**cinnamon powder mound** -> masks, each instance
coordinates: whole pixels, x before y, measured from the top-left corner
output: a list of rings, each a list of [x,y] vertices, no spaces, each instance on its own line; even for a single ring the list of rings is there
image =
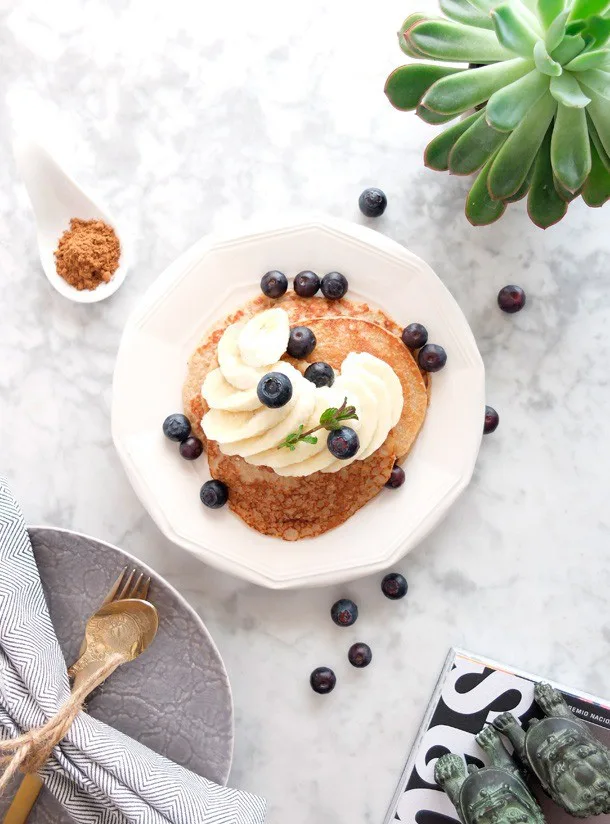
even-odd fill
[[[71,218],[70,227],[60,238],[57,250],[54,252],[58,274],[78,290],[94,290],[102,283],[110,281],[118,267],[120,256],[120,242],[113,228],[99,220],[84,220],[77,218]]]

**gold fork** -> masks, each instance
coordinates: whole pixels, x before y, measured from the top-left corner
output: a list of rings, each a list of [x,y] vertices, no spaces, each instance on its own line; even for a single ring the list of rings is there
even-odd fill
[[[158,624],[156,608],[147,601],[151,579],[133,569],[125,567],[101,603],[99,608],[88,620],[78,658],[67,672],[74,679],[72,689],[76,689],[81,683],[103,665],[108,655],[120,651],[124,656],[123,661],[133,660],[147,647],[154,637]],[[38,773],[28,773],[24,777],[3,820],[3,824],[24,824],[43,786],[43,780]],[[91,691],[100,685],[100,681],[91,686]]]

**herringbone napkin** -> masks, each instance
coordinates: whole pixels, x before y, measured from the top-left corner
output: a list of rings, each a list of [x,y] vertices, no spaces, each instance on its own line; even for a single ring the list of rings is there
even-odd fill
[[[131,821],[140,824],[262,824],[265,816],[265,802],[256,796],[217,785],[175,764],[114,729],[81,712],[66,737],[56,749],[43,774],[45,784],[77,822],[84,824],[124,824]],[[31,545],[20,509],[4,481],[0,477],[0,738],[14,737],[29,729],[40,726],[57,713],[70,695],[65,663],[50,619]]]

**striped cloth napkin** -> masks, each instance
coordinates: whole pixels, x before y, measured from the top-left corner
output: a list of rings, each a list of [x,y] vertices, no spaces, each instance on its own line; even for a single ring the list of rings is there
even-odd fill
[[[44,783],[75,820],[81,824],[229,824],[262,824],[265,817],[265,801],[255,796],[220,786],[168,760],[123,734],[84,713],[80,713],[66,737],[55,750],[43,773]],[[0,478],[0,738],[14,737],[47,721],[69,697],[69,685],[65,663],[49,615],[31,545],[22,514],[4,479]]]

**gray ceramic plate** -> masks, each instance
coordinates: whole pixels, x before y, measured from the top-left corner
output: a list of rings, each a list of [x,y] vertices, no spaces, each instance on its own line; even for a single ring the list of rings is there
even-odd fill
[[[89,537],[68,531],[46,528],[30,528],[30,535],[52,620],[66,660],[71,662],[77,656],[86,619],[100,602],[124,566],[133,565],[152,577],[150,599],[159,611],[159,631],[151,647],[136,661],[119,669],[88,703],[90,713],[180,764],[218,783],[226,784],[230,770],[233,746],[233,712],[229,682],[220,654],[200,618],[176,591],[153,571],[122,550]],[[27,824],[65,824],[69,817],[44,789]],[[8,805],[9,799],[0,799],[0,816]]]

